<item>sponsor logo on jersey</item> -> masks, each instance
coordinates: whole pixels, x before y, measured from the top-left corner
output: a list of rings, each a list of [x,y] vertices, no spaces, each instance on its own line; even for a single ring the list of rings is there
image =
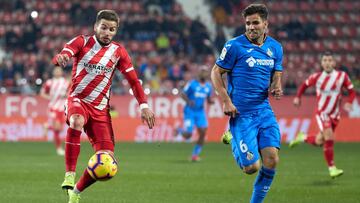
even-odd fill
[[[99,75],[103,75],[107,73],[112,72],[114,68],[112,66],[111,68],[101,65],[95,64],[85,63],[83,64],[85,68],[88,73],[91,73]]]
[[[255,65],[256,61],[253,57],[251,57],[247,59],[246,62],[247,64],[248,62],[249,67],[253,67]]]
[[[251,57],[246,60],[246,63],[248,63],[249,67],[254,67],[256,65],[264,66],[268,66],[273,67],[274,65],[274,60],[272,59],[256,59],[252,57]]]

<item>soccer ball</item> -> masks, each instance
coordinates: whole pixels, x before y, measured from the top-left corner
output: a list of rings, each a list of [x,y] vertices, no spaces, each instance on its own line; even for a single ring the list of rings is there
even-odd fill
[[[117,174],[117,162],[115,158],[110,154],[106,152],[98,152],[92,156],[89,161],[88,164],[87,170],[91,177],[95,179],[96,180],[105,181],[110,179]]]

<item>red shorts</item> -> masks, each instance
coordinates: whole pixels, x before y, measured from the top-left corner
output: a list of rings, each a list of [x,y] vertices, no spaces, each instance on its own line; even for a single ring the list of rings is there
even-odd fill
[[[92,146],[95,151],[103,150],[107,150],[114,151],[114,135],[112,127],[111,118],[109,113],[106,109],[101,111],[96,109],[90,104],[84,102],[77,98],[71,97],[66,101],[65,107],[66,121],[68,125],[71,115],[75,114],[79,114],[83,116],[85,120],[84,131],[87,135]]]
[[[51,127],[54,122],[58,122],[63,125],[65,121],[65,116],[64,111],[54,110],[55,109],[50,109],[48,113],[49,113],[48,116],[49,120],[48,121]]]
[[[333,118],[326,114],[321,114],[317,113],[315,116],[318,126],[321,132],[325,129],[327,128],[331,128],[334,132],[339,122],[339,118]]]

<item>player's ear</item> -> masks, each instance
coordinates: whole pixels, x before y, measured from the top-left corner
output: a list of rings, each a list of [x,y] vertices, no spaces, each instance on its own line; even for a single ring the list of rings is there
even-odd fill
[[[93,30],[94,28],[94,32],[96,32],[96,29],[98,25],[98,23],[95,23],[94,26]]]

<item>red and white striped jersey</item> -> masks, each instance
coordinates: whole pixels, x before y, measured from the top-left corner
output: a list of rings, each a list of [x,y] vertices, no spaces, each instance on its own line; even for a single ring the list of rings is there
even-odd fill
[[[146,99],[132,64],[131,59],[124,47],[118,43],[112,42],[106,46],[101,46],[94,35],[92,36],[88,36],[80,35],[71,40],[66,44],[60,54],[66,54],[70,57],[73,57],[72,80],[72,84],[70,90],[70,97],[74,97],[78,98],[82,101],[91,104],[95,109],[102,110],[109,107],[110,89],[115,68],[121,71],[129,82],[133,89],[135,85],[137,89],[134,94],[140,104],[142,103],[146,103]]]
[[[60,78],[53,78],[46,81],[43,86],[44,92],[49,95],[50,99],[48,106],[50,110],[63,111],[64,111],[64,106],[69,86],[69,82],[63,77],[58,77]]]
[[[341,96],[341,92],[342,88],[345,88],[351,93],[350,98],[350,103],[355,98],[355,94],[353,90],[353,85],[346,72],[333,70],[330,74],[324,71],[312,74],[306,80],[302,86],[299,90],[297,96],[301,96],[307,87],[311,86],[315,86],[316,90],[317,102],[317,113],[320,115],[325,114],[333,118],[339,118],[339,109]]]

